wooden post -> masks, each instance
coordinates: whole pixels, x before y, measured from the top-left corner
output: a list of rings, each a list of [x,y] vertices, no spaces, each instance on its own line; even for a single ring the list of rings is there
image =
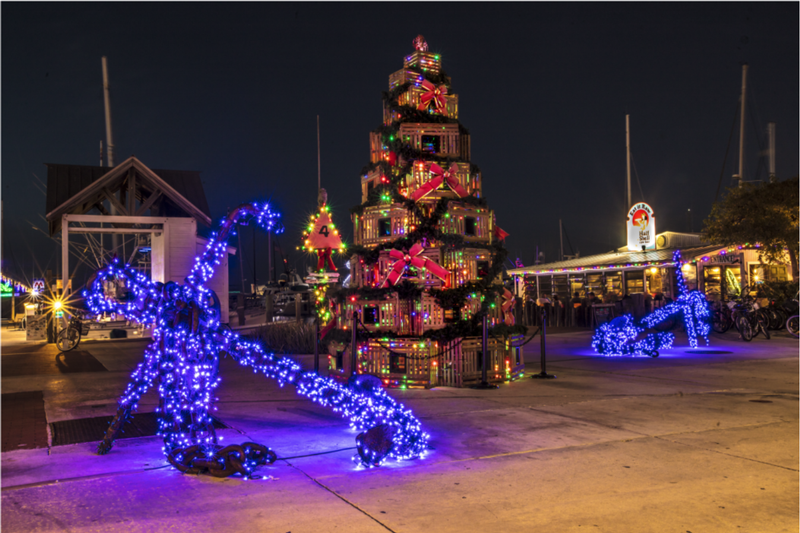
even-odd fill
[[[352,318],[352,325],[351,348],[351,376],[355,376],[357,373],[357,336],[358,316],[359,318],[358,311],[353,311]]]
[[[265,294],[265,320],[267,324],[273,323],[274,311],[274,294],[270,292],[269,287]]]

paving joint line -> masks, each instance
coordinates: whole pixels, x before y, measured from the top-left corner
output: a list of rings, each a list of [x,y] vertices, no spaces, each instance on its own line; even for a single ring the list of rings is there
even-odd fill
[[[748,460],[797,472],[797,470],[756,460],[694,446],[670,440],[664,437],[675,435],[734,429],[765,426],[790,422],[781,421],[722,428],[714,428],[703,430],[670,433],[663,435],[653,435],[611,426],[605,426],[601,424],[596,424],[604,427],[632,432],[638,435],[630,438],[615,439],[599,442],[592,442],[554,447],[535,448],[528,450],[507,452],[503,453],[484,456],[456,459],[449,461],[439,461],[434,464],[442,464],[482,460],[550,451],[566,450],[572,448],[579,448],[614,443],[627,442],[650,438],[697,448],[702,450],[721,454],[736,458]]]
[[[360,507],[346,498],[339,494],[334,490],[330,488],[313,477],[300,468],[291,463],[287,460],[284,460],[284,462],[301,473],[313,482],[344,502],[374,521],[391,533],[398,533],[382,522]]]
[[[755,459],[711,449],[702,447],[665,438],[661,436],[653,436],[653,438],[664,441],[697,449],[730,457],[753,462],[791,471],[794,472],[800,472],[800,470]],[[715,431],[713,429],[706,431]],[[767,426],[771,424],[763,424]],[[734,429],[732,428],[724,428],[727,429]],[[746,425],[741,427],[747,427]]]

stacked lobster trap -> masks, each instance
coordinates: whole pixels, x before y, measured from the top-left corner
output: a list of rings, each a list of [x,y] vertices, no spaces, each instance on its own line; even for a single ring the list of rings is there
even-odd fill
[[[384,94],[383,124],[369,135],[370,161],[361,174],[362,204],[353,210],[354,245],[349,249],[350,283],[337,299],[332,323],[334,341],[328,343],[331,373],[345,379],[356,373],[377,375],[387,387],[467,386],[479,378],[485,361],[489,382],[510,381],[522,376],[523,368],[520,330],[496,326],[514,326],[513,294],[502,286],[503,239],[508,235],[496,225],[496,217],[482,196],[482,175],[472,160],[469,132],[458,121],[458,96],[451,91],[451,79],[443,72],[440,55],[429,52],[422,36],[414,40],[415,51],[404,58],[403,68],[389,76],[389,92]],[[485,317],[498,334],[491,335],[484,355],[478,322]]]

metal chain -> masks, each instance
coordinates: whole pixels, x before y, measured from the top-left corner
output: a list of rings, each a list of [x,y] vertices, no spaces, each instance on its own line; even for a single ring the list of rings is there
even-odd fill
[[[225,447],[193,445],[183,448],[176,448],[167,455],[167,460],[177,469],[183,473],[209,475],[215,477],[227,477],[234,474],[239,473],[246,477],[252,476],[253,470],[260,465],[274,463],[277,459],[277,455],[268,447],[252,442],[246,442],[240,445],[230,445]]]

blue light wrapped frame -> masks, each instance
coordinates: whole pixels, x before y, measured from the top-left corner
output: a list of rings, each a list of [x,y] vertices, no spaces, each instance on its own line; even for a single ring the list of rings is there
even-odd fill
[[[163,450],[169,462],[182,472],[208,474],[219,478],[239,473],[248,478],[258,465],[275,462],[277,456],[267,447],[252,442],[222,447],[211,417],[214,390],[219,383],[219,354],[229,355],[242,365],[276,379],[280,385],[293,384],[299,393],[347,418],[352,428],[358,431],[356,461],[366,466],[378,466],[388,458],[409,459],[423,456],[428,448],[429,437],[411,412],[380,388],[368,389],[349,387],[310,371],[304,371],[291,359],[266,352],[258,342],[245,340],[220,324],[220,303],[215,292],[205,286],[225,255],[227,238],[237,224],[247,225],[251,221],[268,231],[281,232],[280,214],[270,209],[270,205],[242,204],[221,222],[220,231],[213,233],[204,253],[197,257],[185,284],[152,282],[139,272],[116,260],[98,272],[89,292],[83,291],[90,309],[95,313],[110,312],[142,324],[154,324],[153,341],[145,350],[145,360],[136,368],[125,391],[119,400],[117,413],[97,450],[99,454],[109,453],[121,428],[138,406],[139,398],[155,385],[160,396],[158,434],[164,438]],[[126,298],[106,298],[104,287],[108,282],[123,285],[129,290]]]
[[[698,337],[702,337],[707,344],[710,331],[709,319],[710,313],[707,301],[703,294],[696,290],[688,291],[681,271],[682,263],[680,250],[676,250],[673,255],[673,260],[676,266],[676,274],[679,294],[676,301],[658,309],[645,317],[637,324],[629,313],[599,326],[592,339],[592,346],[598,354],[611,356],[628,355],[658,357],[658,350],[670,348],[674,341],[674,334],[659,332],[645,335],[645,330],[651,328],[677,314],[683,314],[686,331],[692,348],[698,348]]]

